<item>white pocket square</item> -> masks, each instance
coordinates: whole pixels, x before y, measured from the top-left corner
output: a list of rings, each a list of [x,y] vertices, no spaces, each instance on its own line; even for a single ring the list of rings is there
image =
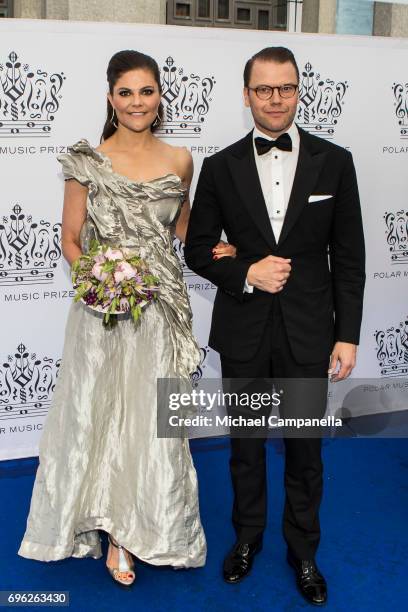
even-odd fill
[[[313,203],[318,202],[329,199],[333,197],[332,195],[310,195],[308,199],[308,203]]]

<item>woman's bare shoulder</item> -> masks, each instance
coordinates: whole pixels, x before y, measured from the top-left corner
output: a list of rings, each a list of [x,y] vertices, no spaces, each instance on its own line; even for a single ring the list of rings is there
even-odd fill
[[[170,154],[178,157],[183,158],[191,157],[191,154],[188,148],[184,146],[178,146],[172,145],[163,141],[160,141],[163,148],[165,150]]]
[[[97,146],[95,148],[96,151],[104,153],[108,153],[112,148],[112,146],[110,142],[110,139],[107,139],[102,142]]]
[[[161,143],[163,154],[165,154],[171,165],[175,169],[177,174],[183,178],[188,179],[192,173],[193,163],[192,156],[188,148],[181,146],[177,146],[171,145],[162,141]]]

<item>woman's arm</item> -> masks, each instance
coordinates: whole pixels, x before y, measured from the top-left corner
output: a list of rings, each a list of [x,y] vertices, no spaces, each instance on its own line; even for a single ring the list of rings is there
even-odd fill
[[[179,176],[182,177],[187,189],[186,197],[182,207],[176,227],[175,233],[178,239],[183,243],[185,243],[186,234],[189,221],[191,204],[190,203],[189,192],[194,170],[193,162],[191,154],[187,149],[183,148],[180,151],[180,172]],[[213,259],[219,259],[227,256],[236,257],[236,250],[234,246],[224,242],[225,241],[220,241],[213,247]]]
[[[82,185],[74,179],[65,180],[64,201],[62,223],[62,251],[65,258],[70,266],[82,253],[80,245],[80,232],[86,217],[86,205],[88,188]]]
[[[178,239],[184,244],[190,215],[190,204],[189,193],[194,170],[193,161],[191,154],[186,148],[180,148],[179,151],[178,165],[179,169],[179,175],[182,179],[186,190],[186,195],[176,226],[175,233]]]

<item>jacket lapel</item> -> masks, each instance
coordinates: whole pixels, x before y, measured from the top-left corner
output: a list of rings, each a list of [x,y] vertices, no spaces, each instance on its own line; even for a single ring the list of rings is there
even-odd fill
[[[277,244],[273,232],[265,201],[263,195],[255,160],[253,148],[252,135],[252,130],[247,136],[237,143],[228,156],[228,163],[233,180],[241,197],[243,202],[257,227],[268,244],[272,249],[276,249]]]
[[[279,247],[286,238],[296,222],[308,200],[309,195],[311,194],[316,183],[326,157],[326,152],[314,151],[310,143],[308,133],[299,128],[300,138],[300,145],[298,161],[291,193],[283,225],[278,243]]]

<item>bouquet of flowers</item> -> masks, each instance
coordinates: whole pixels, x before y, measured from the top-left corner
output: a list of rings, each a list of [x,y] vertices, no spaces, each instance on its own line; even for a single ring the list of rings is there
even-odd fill
[[[81,301],[94,310],[104,313],[103,324],[107,327],[113,327],[117,322],[117,315],[121,313],[130,312],[134,322],[137,323],[143,308],[157,298],[158,292],[158,278],[150,273],[144,261],[135,255],[131,255],[124,249],[113,249],[94,240],[91,244],[88,253],[79,257],[72,265],[72,278],[73,286],[76,291],[74,302]]]

